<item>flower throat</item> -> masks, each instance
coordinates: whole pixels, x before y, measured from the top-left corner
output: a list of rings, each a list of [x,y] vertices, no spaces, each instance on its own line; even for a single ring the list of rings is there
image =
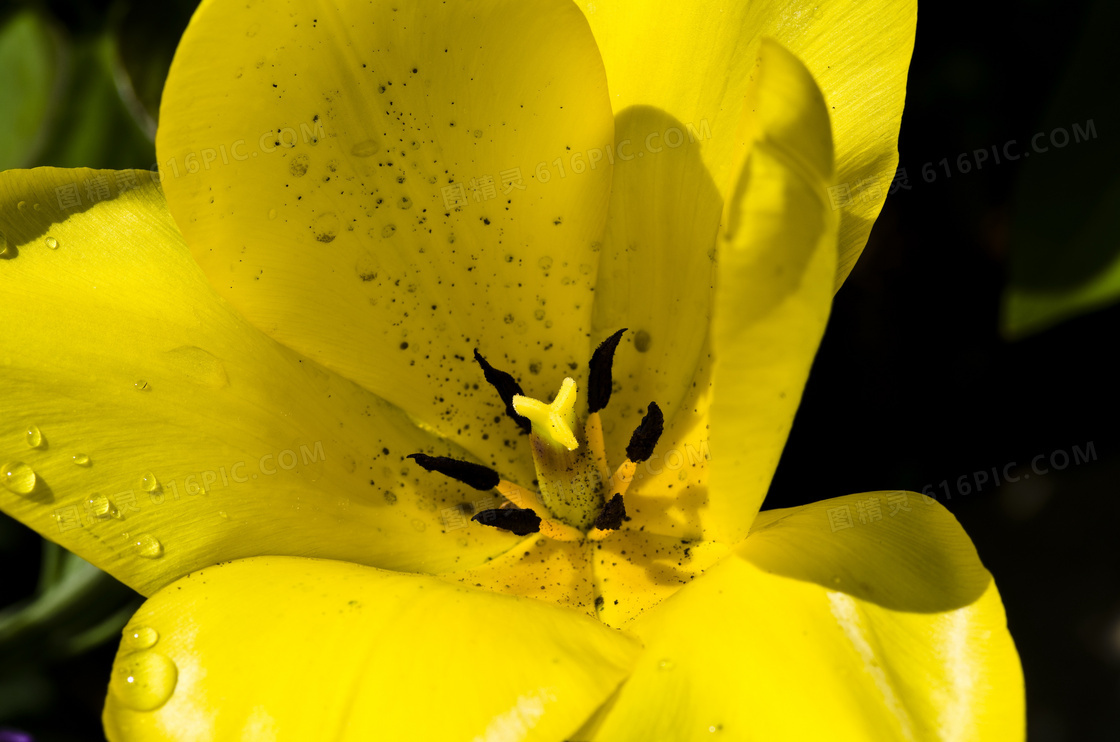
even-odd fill
[[[506,406],[506,414],[530,437],[539,493],[502,479],[496,471],[479,464],[418,453],[409,456],[427,471],[436,471],[479,490],[497,489],[507,500],[500,508],[478,512],[471,520],[522,535],[538,533],[563,542],[589,538],[597,541],[626,521],[624,497],[638,464],[650,458],[663,430],[663,415],[654,401],[630,439],[626,461],[611,473],[607,459],[600,415],[611,398],[613,355],[625,331],[625,327],[604,340],[593,353],[589,366],[586,418],[581,418],[577,412],[579,397],[575,380],[566,378],[550,404],[525,396],[518,382],[508,373],[493,368],[476,349],[474,354],[487,382],[494,387]]]

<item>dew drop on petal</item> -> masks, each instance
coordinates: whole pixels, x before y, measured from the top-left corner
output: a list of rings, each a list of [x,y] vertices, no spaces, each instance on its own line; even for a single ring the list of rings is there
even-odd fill
[[[161,489],[161,485],[156,476],[150,471],[143,473],[141,480],[141,486],[147,493],[155,492]]]
[[[273,208],[274,209],[270,209],[268,213],[268,217],[270,220],[274,220],[277,216],[277,210]]]
[[[659,661],[658,665],[658,669],[664,671],[669,671],[675,669],[675,663],[670,659],[665,658]]]
[[[7,241],[5,233],[2,231],[0,231],[0,256],[4,256],[8,254],[9,250]]]
[[[340,224],[338,216],[332,212],[327,212],[317,217],[312,225],[312,231],[316,240],[324,243],[328,243],[334,240],[337,236],[340,230]]]
[[[223,520],[229,520],[230,518],[229,514],[226,511],[222,510],[218,512],[218,514]]]
[[[21,211],[25,210],[26,208],[26,201],[25,201],[20,200],[17,204],[17,209]]]
[[[122,644],[129,649],[139,650],[148,649],[155,645],[159,639],[159,634],[154,628],[147,626],[133,626],[125,629],[123,633]]]
[[[391,224],[383,227],[381,232],[382,238],[387,238],[391,237],[395,234],[396,230],[396,226]]]
[[[73,454],[72,459],[73,463],[79,466],[86,467],[90,466],[91,460],[89,456],[83,453]]]
[[[640,330],[636,332],[633,340],[635,349],[639,352],[644,353],[648,351],[650,346],[651,340],[650,334],[644,330]]]
[[[164,553],[164,549],[162,544],[157,537],[148,534],[142,534],[135,538],[133,545],[134,549],[138,555],[144,558],[153,559],[162,557]]]
[[[15,461],[4,465],[0,472],[0,476],[6,489],[14,493],[22,495],[28,495],[35,489],[37,482],[37,476],[31,467],[22,462]]]
[[[52,236],[47,236],[45,239],[45,243],[48,248],[54,250],[58,249],[59,243],[57,239]]]
[[[147,381],[143,380],[137,380],[134,384],[134,388],[139,391],[143,391],[146,392],[151,390],[151,386]]]
[[[119,657],[113,669],[110,685],[110,690],[114,697],[124,706],[137,711],[151,711],[157,709],[169,700],[173,693],[177,682],[178,669],[174,662],[164,655],[149,651],[143,651]]]
[[[106,496],[96,493],[87,498],[86,504],[89,511],[96,517],[104,517],[108,515],[115,509],[111,501]]]
[[[39,448],[43,446],[44,440],[43,436],[40,430],[37,426],[32,424],[27,428],[26,435],[26,441],[28,446],[32,448]]]

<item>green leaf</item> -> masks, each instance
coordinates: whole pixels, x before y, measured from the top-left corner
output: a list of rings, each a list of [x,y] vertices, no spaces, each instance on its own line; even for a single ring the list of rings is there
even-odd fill
[[[1115,135],[1120,125],[1120,98],[1103,92],[1113,89],[1113,31],[1120,23],[1120,6],[1109,0],[1099,0],[1086,16],[1085,29],[1037,136],[1038,150],[1028,138],[1016,144],[1022,159],[1022,172],[1014,201],[1017,210],[1012,227],[1011,276],[1003,297],[1001,324],[1005,336],[1019,338],[1120,300],[1120,173],[1110,163],[1120,162],[1120,140]]]
[[[137,122],[129,108],[129,102],[121,97],[115,75],[116,63],[114,43],[109,35],[78,41],[71,46],[69,57],[69,80],[63,92],[64,102],[51,130],[48,144],[36,164],[64,167],[85,167],[114,169],[149,168],[155,161],[154,144]],[[128,93],[127,83],[121,81],[123,90]]]
[[[52,109],[52,98],[56,97],[59,80],[59,45],[45,22],[34,12],[24,11],[10,17],[0,28],[0,70],[3,70],[4,82],[0,87],[0,115],[4,122],[4,134],[0,139],[0,170],[28,166],[43,145],[43,134]]]
[[[162,90],[179,40],[198,4],[197,0],[165,0],[159,3],[137,2],[128,4],[116,26],[114,34],[120,74],[126,76],[138,108],[133,109],[134,115],[140,115],[154,133]]]
[[[52,542],[43,541],[44,553],[39,585],[35,597],[0,612],[0,668],[18,657],[58,658],[76,655],[118,634],[142,600],[137,594],[104,572]]]

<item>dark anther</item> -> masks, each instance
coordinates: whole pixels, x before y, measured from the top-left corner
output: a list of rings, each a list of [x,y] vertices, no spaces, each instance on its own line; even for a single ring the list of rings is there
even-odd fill
[[[641,463],[650,457],[663,431],[664,419],[661,411],[655,402],[651,402],[647,413],[635,430],[627,447],[627,458],[634,463]]]
[[[603,530],[617,530],[621,525],[626,516],[622,494],[615,494],[607,503],[594,522],[594,527]]]
[[[609,401],[612,390],[612,371],[613,359],[617,346],[627,329],[623,328],[612,335],[602,342],[594,352],[589,364],[588,395],[589,413],[595,413],[605,408]]]
[[[483,370],[485,380],[495,388],[506,406],[506,414],[510,417],[527,433],[531,433],[531,421],[517,413],[513,406],[513,396],[518,395],[523,395],[523,390],[511,374],[496,369],[488,363],[476,348],[473,356]]]
[[[473,521],[505,530],[521,536],[539,532],[541,519],[532,509],[508,508],[506,509],[493,509],[481,511],[472,517]]]
[[[495,471],[482,465],[461,461],[447,457],[438,457],[430,456],[420,453],[415,453],[407,457],[415,460],[417,464],[429,472],[434,471],[466,484],[478,490],[488,490],[496,487],[500,481],[500,475]]]

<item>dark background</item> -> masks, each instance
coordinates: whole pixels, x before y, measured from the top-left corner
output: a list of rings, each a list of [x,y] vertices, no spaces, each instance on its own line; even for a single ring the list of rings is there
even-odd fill
[[[1105,307],[1013,341],[1001,320],[1001,298],[1009,287],[1065,289],[1094,276],[1120,251],[1119,231],[1098,225],[1087,235],[1083,228],[1120,172],[1120,127],[1112,34],[1120,27],[1120,13],[1105,1],[927,2],[922,3],[899,149],[910,187],[890,195],[863,257],[840,294],[766,507],[784,507],[855,492],[902,489],[931,493],[958,516],[1000,588],[1026,677],[1030,742],[1120,740],[1120,552],[1116,544],[1120,437],[1112,421],[1117,410],[1113,357],[1120,307]],[[0,725],[32,730],[40,740],[101,739],[100,713],[116,641],[73,643],[91,612],[114,639],[137,600],[131,592],[106,580],[93,604],[14,645],[0,639]],[[121,40],[118,62],[133,75],[136,97],[154,116],[159,87],[192,3],[71,2],[36,3],[76,47],[105,38]],[[0,515],[0,559],[6,566],[0,608],[32,597],[44,568],[57,558],[32,532]],[[121,121],[111,143],[81,155],[48,144],[34,164],[149,167],[155,159],[141,123]],[[1032,135],[1092,122],[1096,138],[995,165],[989,151],[1015,139],[1011,152],[1027,152]],[[976,169],[974,150],[988,149],[989,159]],[[0,22],[18,5],[0,5]]]

